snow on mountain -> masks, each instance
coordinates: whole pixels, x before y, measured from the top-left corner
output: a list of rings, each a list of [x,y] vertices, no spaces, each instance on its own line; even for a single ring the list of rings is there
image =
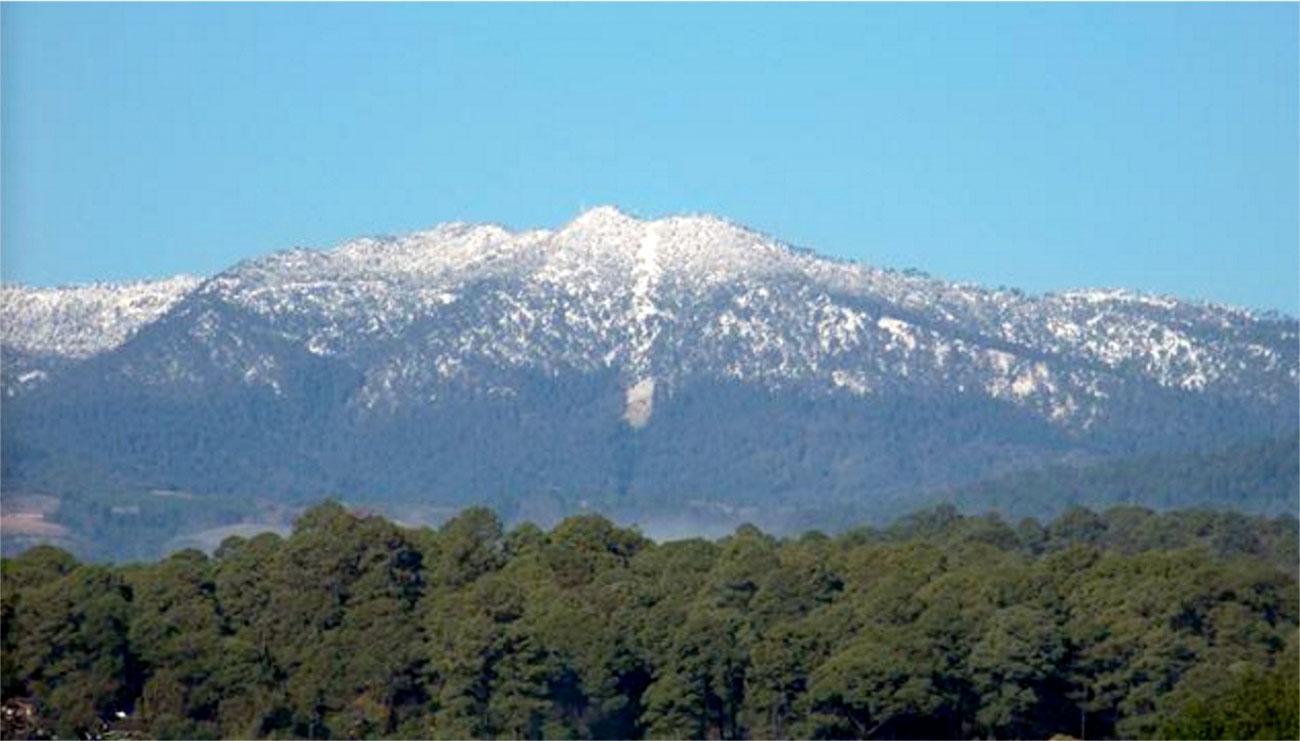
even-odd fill
[[[53,288],[42,288],[17,285],[0,286],[0,350],[3,354],[5,395],[13,395],[19,388],[45,380],[50,367],[86,358],[119,346],[140,327],[156,320],[199,283],[196,277],[181,275],[165,279],[118,284],[106,283]]]
[[[6,346],[35,355],[50,355],[80,359],[118,346],[137,328],[158,318],[200,282],[196,277],[182,275],[164,279],[119,284],[105,283],[53,288],[42,288],[13,285],[0,287],[0,316],[4,318],[0,338]]]
[[[1229,308],[1114,291],[1085,291],[1035,297],[1012,291],[995,291],[820,257],[713,216],[685,216],[646,221],[600,206],[558,230],[513,232],[499,226],[452,223],[399,238],[357,240],[328,251],[292,250],[241,264],[205,283],[195,295],[251,312],[314,354],[342,359],[363,372],[367,380],[355,401],[366,409],[437,398],[440,385],[454,379],[491,384],[491,369],[530,368],[550,373],[614,368],[626,378],[630,419],[648,415],[656,390],[693,376],[729,378],[773,388],[795,385],[862,396],[901,385],[970,388],[1035,410],[1056,421],[1086,424],[1117,385],[1138,381],[1171,388],[1276,398],[1296,385],[1295,322]],[[256,371],[249,378],[278,384],[271,372]]]
[[[446,505],[491,500],[541,517],[592,505],[634,516],[677,511],[695,500],[759,509],[859,505],[886,508],[892,499],[1035,466],[1152,452],[1202,450],[1295,433],[1300,405],[1296,319],[1127,291],[1093,290],[1030,296],[822,257],[712,215],[691,215],[645,220],[602,206],[557,229],[514,231],[498,225],[451,223],[403,236],[359,239],[325,250],[293,249],[242,262],[208,279],[66,289],[5,288],[2,297],[6,484],[40,490],[56,487],[180,488],[209,493],[259,491],[288,498],[354,491],[382,504]]]
[[[188,311],[188,342],[214,344],[208,357],[245,382],[281,389],[285,367],[228,326],[232,309],[261,323],[278,340],[350,366],[365,377],[351,404],[362,410],[385,410],[437,399],[451,382],[510,392],[508,371],[526,369],[554,375],[569,371],[615,370],[625,381],[628,424],[643,426],[653,413],[655,396],[691,378],[732,379],[766,388],[791,388],[864,397],[902,387],[973,391],[1023,407],[1063,425],[1086,426],[1121,388],[1135,383],[1176,390],[1275,401],[1295,394],[1297,322],[1238,309],[1120,291],[1081,291],[1039,296],[953,283],[819,256],[707,214],[642,221],[609,206],[592,209],[559,230],[510,231],[500,226],[451,223],[402,237],[359,239],[327,251],[295,249],[242,263],[200,284],[188,277],[150,283],[58,289],[4,288],[5,346],[24,353],[79,359],[115,348],[136,330],[174,307]],[[169,375],[157,367],[136,369],[142,383],[162,383],[185,372],[184,363],[171,362]]]

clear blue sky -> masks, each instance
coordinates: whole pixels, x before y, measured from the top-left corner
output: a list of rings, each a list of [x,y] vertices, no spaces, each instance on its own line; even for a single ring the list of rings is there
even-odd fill
[[[1087,286],[1124,286],[1297,313],[1300,300],[1298,5],[656,5],[652,6],[252,5],[5,5],[2,12],[2,279],[40,284],[214,272],[239,259],[294,245],[325,246],[359,234],[400,233],[447,220],[490,220],[516,227],[559,226],[587,206],[612,202],[643,216],[711,211],[820,251],[884,266],[920,268],[940,276],[1038,291]]]

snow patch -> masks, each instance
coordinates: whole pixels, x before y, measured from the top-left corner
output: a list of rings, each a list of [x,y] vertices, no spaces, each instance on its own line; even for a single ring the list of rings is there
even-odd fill
[[[633,429],[640,429],[647,424],[652,414],[655,389],[655,380],[652,376],[640,380],[626,390],[624,419]]]
[[[1039,390],[1040,386],[1050,391],[1054,391],[1055,387],[1050,380],[1050,372],[1044,363],[1037,362],[1028,370],[1018,375],[1013,381],[1010,386],[1011,393],[1018,398],[1024,399]]]
[[[40,370],[33,370],[22,373],[17,377],[17,381],[21,384],[25,384],[34,381],[44,381],[47,377],[47,373]]]
[[[200,280],[194,276],[180,275],[168,279],[117,284],[105,283],[55,288],[38,288],[14,285],[0,286],[0,340],[6,346],[34,354],[81,359],[118,347],[140,327],[157,319],[200,284]]]
[[[916,339],[912,333],[910,323],[892,317],[884,316],[877,321],[877,326],[890,334],[891,338],[891,345],[896,343],[906,347],[909,351],[916,348]]]
[[[1009,373],[1016,357],[1004,351],[996,350],[987,350],[987,356],[991,365],[1000,375],[1005,375]]]
[[[836,387],[843,388],[856,395],[862,396],[869,392],[869,386],[861,374],[852,374],[843,370],[836,370],[831,372],[831,378],[832,382]]]

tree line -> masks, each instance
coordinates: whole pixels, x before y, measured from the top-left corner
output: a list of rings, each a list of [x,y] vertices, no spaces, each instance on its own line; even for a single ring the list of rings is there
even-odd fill
[[[438,528],[409,528],[329,502],[305,511],[288,537],[229,538],[212,556],[191,549],[149,564],[90,565],[47,545],[2,561],[4,735],[203,737],[422,737],[767,738],[1169,737],[1294,738],[1300,735],[1300,659],[1296,521],[1196,511],[1159,514],[1129,506],[1099,514],[1076,508],[1047,524],[959,514],[944,505],[889,526],[778,539],[745,525],[723,539],[657,543],[596,515],[569,517],[548,532],[526,524],[507,531],[492,510],[471,508]]]

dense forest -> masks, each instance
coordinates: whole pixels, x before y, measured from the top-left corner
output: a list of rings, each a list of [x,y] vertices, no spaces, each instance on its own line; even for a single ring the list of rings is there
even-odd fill
[[[597,511],[620,523],[635,524],[657,539],[726,534],[745,521],[783,537],[815,528],[834,535],[856,524],[884,525],[921,507],[952,503],[963,513],[997,512],[1012,522],[1028,516],[1044,520],[1059,516],[1074,505],[1100,511],[1114,506],[1140,506],[1160,510],[1206,508],[1260,515],[1300,515],[1300,436],[1253,440],[1224,448],[1083,460],[1021,470],[960,486],[896,491],[858,490],[837,497],[792,495],[785,501],[759,501],[755,488],[698,490],[688,486],[693,469],[682,468],[683,479],[672,483],[672,489],[696,494],[664,497],[656,489],[609,489],[583,494],[522,484],[515,490],[483,491],[473,503],[491,507],[509,527],[527,521],[551,527],[568,515]],[[9,527],[0,546],[4,555],[13,555],[41,542],[52,542],[86,561],[155,560],[184,547],[214,548],[227,534],[261,530],[287,531],[296,515],[321,499],[302,493],[281,498],[261,492],[222,493],[155,487],[115,487],[102,469],[87,465],[54,490],[6,488],[0,511],[4,516],[41,510],[40,502],[54,503],[41,519],[58,527],[60,535]],[[373,492],[348,498],[351,505],[364,506],[403,522],[439,525],[466,506],[464,494],[443,496],[431,491],[414,501]],[[720,447],[705,455],[713,468],[718,459],[732,460]],[[76,486],[78,477],[99,481],[98,486]],[[552,465],[568,459],[560,451],[552,451]],[[773,478],[782,475],[776,468],[760,468]]]
[[[1017,472],[942,492],[941,498],[964,511],[997,511],[1009,517],[1058,515],[1071,505],[1098,509],[1134,503],[1157,509],[1207,507],[1259,514],[1297,514],[1297,493],[1300,489],[1300,436],[1293,436],[1246,442],[1206,452],[1165,453],[1113,459],[1076,466],[1060,464]]]
[[[1300,733],[1296,520],[1199,511],[1158,514],[1136,507],[1070,511],[1047,524],[959,514],[949,506],[918,513],[889,527],[776,539],[749,525],[722,539],[657,543],[595,515],[569,517],[548,532],[527,524],[508,531],[490,509],[468,509],[436,530],[407,528],[328,502],[304,512],[289,537],[230,538],[211,556],[189,549],[156,563],[113,566],[79,563],[65,551],[42,545],[3,562],[3,692],[4,736],[309,737],[689,737],[693,738],[1116,737],[1296,738]]]

